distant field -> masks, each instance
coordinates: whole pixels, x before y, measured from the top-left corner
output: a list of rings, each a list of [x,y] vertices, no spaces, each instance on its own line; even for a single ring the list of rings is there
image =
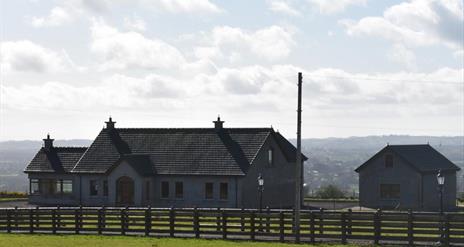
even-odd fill
[[[4,202],[17,201],[25,201],[28,199],[23,197],[21,198],[0,198],[0,202]]]
[[[234,246],[253,247],[296,247],[302,245],[274,243],[235,241],[209,240],[197,239],[152,238],[144,237],[122,236],[101,236],[79,235],[39,235],[35,234],[31,235],[25,234],[0,234],[0,246],[31,247],[45,247],[88,246],[97,246],[126,247],[137,246],[146,247],[180,247],[184,246],[193,247],[230,247]],[[334,247],[341,246],[348,247],[351,245],[324,245],[304,245],[307,246],[315,246],[322,247],[327,246]]]

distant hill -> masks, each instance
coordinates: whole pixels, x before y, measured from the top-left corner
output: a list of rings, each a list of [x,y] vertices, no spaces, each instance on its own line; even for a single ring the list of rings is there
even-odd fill
[[[360,165],[388,143],[393,144],[421,144],[428,143],[441,152],[452,161],[464,169],[464,138],[460,136],[455,137],[413,136],[389,135],[391,136],[375,136],[340,138],[308,139],[302,139],[302,147],[303,153],[309,157],[309,161],[305,163],[305,181],[309,187],[309,191],[314,191],[323,184],[335,184],[351,194],[353,191],[357,191],[357,175],[353,170]],[[27,177],[22,171],[37,151],[42,145],[42,141],[5,141],[0,143],[0,190],[21,191],[27,191],[28,188]],[[58,140],[54,142],[58,146],[89,146],[92,140]],[[464,182],[462,172],[459,176],[458,184],[460,189],[464,191]]]

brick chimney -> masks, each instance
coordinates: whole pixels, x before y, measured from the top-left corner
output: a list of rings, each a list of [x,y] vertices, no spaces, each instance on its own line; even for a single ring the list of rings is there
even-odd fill
[[[223,129],[223,125],[224,121],[221,121],[220,117],[219,115],[216,121],[213,121],[213,122],[215,125],[215,129],[217,130],[221,130]]]
[[[47,133],[47,138],[42,140],[44,141],[44,147],[46,151],[50,151],[53,147],[53,143],[54,139],[50,139],[50,135],[48,134]]]
[[[105,122],[106,124],[106,128],[109,129],[114,129],[115,123],[117,123],[112,121],[112,117],[110,115],[109,120],[110,121]]]

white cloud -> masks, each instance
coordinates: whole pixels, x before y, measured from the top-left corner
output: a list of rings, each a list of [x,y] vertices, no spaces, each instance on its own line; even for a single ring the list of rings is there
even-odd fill
[[[51,9],[49,15],[44,17],[33,17],[31,21],[31,23],[34,27],[55,26],[59,26],[70,22],[74,20],[74,15],[70,14],[68,10],[62,7],[58,6]]]
[[[91,50],[99,56],[102,63],[100,69],[124,69],[139,68],[144,69],[165,68],[163,69],[176,67],[185,63],[183,55],[174,47],[161,40],[153,38],[149,39],[139,33],[131,31],[127,32],[122,32],[108,25],[103,20],[94,20],[91,28],[92,36]]]
[[[288,15],[293,16],[301,16],[301,13],[291,6],[290,3],[284,0],[268,0],[267,2],[269,6],[269,9],[274,12]]]
[[[388,53],[387,55],[390,60],[394,62],[398,63],[411,70],[413,70],[417,69],[416,58],[415,53],[404,46],[405,45],[399,44],[395,44]]]
[[[251,61],[257,59],[263,59],[271,61],[276,61],[285,58],[290,54],[291,50],[295,44],[293,37],[294,31],[283,27],[274,25],[272,26],[252,31],[234,27],[226,26],[215,27],[210,33],[204,33],[200,40],[203,40],[204,45],[199,45],[195,50],[195,54],[200,58],[205,58],[219,60],[224,60],[227,62],[234,63],[242,61]]]
[[[135,16],[129,17],[125,17],[124,20],[124,27],[130,30],[142,31],[142,32],[146,30],[146,23],[140,18],[134,15]]]
[[[378,36],[397,43],[402,43],[411,46],[427,46],[437,44],[442,44],[454,49],[460,49],[464,46],[463,33],[464,12],[463,5],[461,0],[414,0],[398,4],[389,8],[384,12],[382,17],[366,17],[356,21],[346,20],[339,22],[346,27],[346,30],[349,35],[361,35]]]
[[[320,13],[325,14],[334,14],[342,12],[348,7],[351,5],[365,5],[367,1],[368,0],[308,0],[309,3],[318,8]]]
[[[141,0],[141,5],[150,6],[167,11],[173,13],[219,13],[223,11],[219,7],[212,3],[208,0],[158,0],[154,1],[150,0]]]
[[[2,57],[0,57],[0,62],[6,71],[29,72],[36,72],[40,73],[45,72],[53,72],[64,71],[74,66],[74,65],[67,55],[65,51],[59,53],[47,48],[43,47],[28,40],[23,40],[19,41],[8,41],[0,43]]]
[[[181,14],[185,13],[194,14],[215,14],[223,12],[223,10],[208,0],[124,0],[114,1],[104,0],[65,0],[59,1],[58,5],[52,8],[47,16],[35,16],[31,18],[30,23],[35,27],[58,26],[65,25],[85,16],[90,16],[94,14],[102,15],[104,13],[110,12],[115,8],[120,7],[124,8],[128,6],[135,6],[139,8],[166,12],[176,14]],[[139,22],[136,26],[140,28],[141,26]]]

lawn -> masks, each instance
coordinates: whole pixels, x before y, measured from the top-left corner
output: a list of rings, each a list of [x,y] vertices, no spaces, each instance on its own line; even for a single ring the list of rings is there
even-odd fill
[[[0,202],[4,202],[17,201],[25,201],[28,199],[26,198],[0,198]]]
[[[290,247],[303,246],[301,245],[276,243],[253,242],[241,241],[229,241],[215,240],[193,239],[167,238],[134,237],[136,236],[106,236],[84,235],[62,235],[22,234],[0,234],[0,246],[29,247],[41,246],[46,247],[87,246],[87,247],[94,246],[129,247],[133,246],[164,247],[176,247],[180,246],[197,247],[230,247],[239,245],[245,247]],[[342,245],[321,245],[314,245],[320,247],[329,246],[333,247],[342,246]],[[348,247],[351,245],[343,245],[344,247]],[[312,245],[303,245],[307,247]]]

